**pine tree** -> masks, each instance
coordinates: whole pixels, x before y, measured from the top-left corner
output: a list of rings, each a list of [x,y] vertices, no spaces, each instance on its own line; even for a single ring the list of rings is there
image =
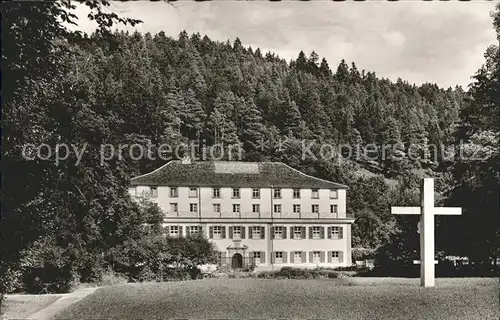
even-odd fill
[[[238,133],[239,139],[243,144],[243,148],[249,158],[250,155],[253,159],[260,158],[259,153],[259,148],[262,143],[265,142],[265,130],[260,112],[252,100],[247,100],[239,111]]]
[[[304,52],[302,51],[300,51],[298,57],[295,62],[296,67],[298,70],[307,71],[308,69],[308,62]]]
[[[318,67],[319,55],[314,51],[312,51],[308,60],[308,71],[311,73],[316,75],[318,72]]]
[[[330,68],[326,59],[324,58],[322,58],[319,69],[319,74],[324,77],[330,77],[332,76],[332,72]]]
[[[201,104],[198,100],[194,91],[190,89],[184,94],[183,102],[184,100],[185,109],[180,115],[182,125],[181,130],[182,135],[192,140],[197,138],[201,132],[204,126],[206,115],[203,109]]]
[[[406,154],[404,152],[404,145],[402,144],[400,132],[397,121],[391,117],[386,121],[385,128],[382,135],[382,140],[381,159],[383,163],[384,168],[389,175],[392,176],[396,175],[406,169],[405,165],[407,162]]]
[[[349,69],[347,64],[343,58],[340,63],[334,76],[337,81],[341,83],[347,84],[348,83],[350,78]]]

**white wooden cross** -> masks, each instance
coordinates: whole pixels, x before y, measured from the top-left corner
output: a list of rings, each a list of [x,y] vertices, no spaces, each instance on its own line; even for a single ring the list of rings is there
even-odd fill
[[[435,266],[436,261],[434,259],[434,238],[435,234],[434,229],[434,215],[461,215],[462,211],[460,207],[434,207],[434,180],[431,178],[424,178],[421,184],[421,207],[391,207],[391,214],[409,214],[420,215],[419,227],[420,241],[420,264],[421,286],[428,287],[433,287],[435,283]]]

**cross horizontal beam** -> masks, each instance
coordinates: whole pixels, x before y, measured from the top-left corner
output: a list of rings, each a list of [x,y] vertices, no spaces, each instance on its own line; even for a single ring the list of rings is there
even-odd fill
[[[413,264],[421,264],[421,261],[419,260],[413,260]],[[434,260],[434,264],[438,264],[438,260]]]
[[[461,215],[462,213],[462,208],[458,207],[435,207],[434,209],[433,207],[434,213],[434,215]]]
[[[414,215],[420,215],[421,213],[421,208],[419,207],[391,207],[391,213],[394,214],[402,214],[409,215],[407,214]]]

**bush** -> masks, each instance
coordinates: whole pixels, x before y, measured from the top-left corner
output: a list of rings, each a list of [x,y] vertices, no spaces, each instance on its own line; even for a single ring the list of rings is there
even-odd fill
[[[288,267],[284,267],[278,271],[271,271],[273,272],[266,271],[260,272],[257,276],[258,278],[271,279],[271,278],[276,279],[329,279],[338,278],[340,274],[332,269],[321,268],[311,269],[305,269]]]
[[[3,313],[1,310],[5,310],[4,305],[3,306],[5,298],[4,295],[4,293],[2,292],[0,292],[0,314],[1,316]]]
[[[188,271],[190,270],[176,269],[172,269],[167,272],[163,279],[165,281],[183,281],[193,279],[192,274]]]
[[[125,275],[131,279],[136,279],[140,281],[167,281],[176,280],[197,279],[201,277],[201,273],[199,266],[213,262],[215,255],[214,247],[208,240],[202,237],[170,238],[164,238],[160,236],[152,236],[136,241],[129,241],[119,246],[112,248],[106,257],[107,263],[112,266],[114,270]]]
[[[108,286],[122,284],[127,283],[128,281],[127,277],[115,272],[111,269],[109,268],[108,270],[103,273],[102,274],[100,279],[98,283],[99,286]]]
[[[355,266],[339,267],[334,268],[334,270],[339,271],[356,271],[360,269],[360,268],[354,265]]]
[[[23,291],[24,289],[23,279],[23,275],[19,267],[17,269],[11,268],[7,268],[7,269],[0,279],[0,293],[9,293]]]

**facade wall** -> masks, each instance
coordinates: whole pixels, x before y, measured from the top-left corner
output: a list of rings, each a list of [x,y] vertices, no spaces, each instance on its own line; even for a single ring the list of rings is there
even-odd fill
[[[301,206],[301,211],[305,217],[312,217],[316,216],[312,212],[312,205],[315,204],[319,206],[319,212],[323,215],[330,213],[330,205],[337,205],[337,213],[335,217],[342,218],[346,217],[346,189],[337,189],[338,198],[334,199],[330,199],[330,189],[319,189],[319,199],[312,199],[310,188],[305,188],[300,190],[300,199],[293,199],[293,188],[281,188],[281,198],[272,197],[273,189],[269,188],[260,188],[260,198],[256,199],[252,199],[252,194],[253,188],[240,188],[240,198],[232,198],[232,188],[224,187],[220,189],[220,198],[213,198],[213,187],[197,187],[197,197],[189,197],[189,193],[190,187],[177,187],[178,193],[178,197],[170,197],[170,186],[156,186],[157,196],[150,199],[157,202],[161,209],[168,215],[173,215],[170,211],[170,203],[177,203],[178,207],[178,212],[186,215],[190,213],[190,203],[198,203],[198,214],[204,216],[215,216],[213,210],[213,204],[217,203],[221,205],[221,211],[222,215],[231,216],[233,204],[240,204],[240,210],[243,216],[252,216],[252,204],[259,204],[261,213],[268,216],[272,213],[274,204],[281,204],[281,217],[289,217],[293,216],[293,205],[297,204]],[[129,193],[133,196],[137,196],[149,194],[150,190],[149,186],[137,186],[129,189]],[[275,213],[274,216],[279,218],[280,214]]]
[[[282,222],[272,223],[234,223],[228,224],[221,221],[215,221],[210,223],[198,222],[187,223],[172,221],[164,224],[165,227],[170,226],[180,226],[182,229],[182,236],[186,236],[186,226],[200,226],[202,232],[215,246],[216,250],[221,253],[221,257],[226,259],[231,258],[234,253],[240,253],[244,259],[253,258],[253,252],[261,252],[265,257],[256,263],[261,266],[271,266],[280,267],[284,266],[305,267],[311,267],[322,266],[329,267],[348,266],[352,264],[351,257],[350,224],[346,223],[317,224],[307,223],[302,224],[298,223],[293,224],[289,224]],[[282,239],[276,239],[271,236],[270,228],[275,226],[286,228],[286,238]],[[255,226],[264,227],[264,238],[255,239],[250,237],[250,233],[249,229]],[[293,226],[305,227],[305,238],[301,239],[292,239]],[[311,227],[323,227],[323,239],[310,239],[310,235]],[[236,226],[244,228],[244,238],[235,238],[230,235],[230,227],[234,228]],[[224,238],[218,239],[210,232],[211,228],[219,226],[225,227]],[[341,228],[341,237],[329,239],[328,232],[330,227],[336,227]],[[311,261],[311,253],[318,250],[323,255],[319,261]],[[305,252],[305,259],[298,261],[293,261],[294,252]],[[273,259],[273,252],[283,252],[286,258],[281,260]],[[338,252],[339,256],[338,259],[333,258],[329,260],[328,256],[333,252]]]
[[[287,266],[302,267],[312,267],[321,266],[330,267],[351,265],[351,223],[355,220],[346,216],[346,189],[337,189],[337,199],[330,198],[330,189],[319,189],[319,198],[313,200],[310,188],[300,189],[300,198],[293,198],[293,188],[281,188],[281,198],[274,198],[272,188],[260,188],[260,197],[256,199],[252,198],[253,188],[240,188],[240,198],[233,198],[233,189],[228,187],[220,187],[220,198],[213,198],[213,187],[197,187],[196,197],[190,197],[190,187],[177,187],[178,197],[170,197],[170,186],[157,186],[153,196],[149,186],[137,186],[129,189],[130,194],[134,197],[149,195],[149,199],[157,203],[165,214],[164,226],[182,226],[182,234],[186,236],[186,226],[200,226],[203,232],[227,261],[236,253],[242,254],[243,258],[253,258],[253,252],[261,252],[264,256],[260,262],[260,266],[277,267]],[[209,229],[215,226],[226,226],[226,239],[214,239],[209,237]],[[281,226],[287,229],[287,239],[271,239],[270,226]],[[265,239],[248,239],[250,226],[262,226],[265,230]],[[240,226],[245,228],[245,239],[236,240],[229,237],[229,229],[233,226]],[[290,238],[291,226],[302,226],[306,228],[306,238],[299,240]],[[309,239],[309,231],[311,226],[320,226],[324,228],[325,239]],[[328,239],[327,234],[328,228],[333,226],[342,227],[342,239]],[[311,253],[318,250],[322,255],[322,260],[310,262]],[[297,262],[292,259],[296,251],[304,252],[305,258]],[[339,252],[340,258],[329,261],[328,256],[333,252]],[[302,213],[293,213],[293,204],[300,204]],[[273,213],[273,207],[276,203],[281,205],[281,213]],[[260,204],[260,213],[254,213],[252,209],[253,204]],[[240,213],[233,213],[233,204],[240,204]],[[312,204],[318,204],[320,213],[312,213]],[[274,252],[283,252],[286,258],[276,259]],[[337,205],[337,213],[330,213],[330,205]],[[220,204],[220,213],[214,212],[213,204]],[[177,212],[171,212],[171,203],[177,203]],[[196,212],[191,212],[189,204],[197,204]]]

